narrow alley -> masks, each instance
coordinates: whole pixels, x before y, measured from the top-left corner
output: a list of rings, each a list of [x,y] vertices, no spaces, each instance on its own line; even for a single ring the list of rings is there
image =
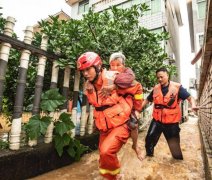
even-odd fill
[[[189,120],[181,125],[181,146],[183,153],[184,157],[184,161],[175,160],[172,158],[167,144],[163,135],[161,137],[155,149],[155,156],[151,158],[145,158],[141,163],[137,158],[133,150],[131,149],[132,141],[128,139],[128,142],[119,153],[119,157],[121,161],[122,165],[122,174],[124,174],[124,179],[127,180],[204,180],[204,170],[203,157],[201,153],[201,147],[200,134],[198,126],[198,119],[194,117],[189,117]],[[65,167],[47,173],[33,178],[31,179],[35,180],[58,180],[56,179],[65,180],[100,180],[101,178],[98,174],[98,150],[89,154],[84,155],[80,161]],[[146,131],[139,134],[139,143],[144,153],[144,140]]]

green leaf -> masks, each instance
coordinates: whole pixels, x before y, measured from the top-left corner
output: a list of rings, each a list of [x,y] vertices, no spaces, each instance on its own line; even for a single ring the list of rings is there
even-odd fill
[[[76,151],[74,152],[76,152],[75,159],[77,161],[79,161],[81,156],[84,152],[88,150],[88,147],[81,144],[79,140],[74,139],[74,143]]]
[[[71,129],[63,122],[56,122],[55,128],[55,132],[61,136],[63,136],[63,134],[64,134]]]
[[[62,157],[63,152],[63,148],[66,146],[68,146],[71,138],[69,135],[65,134],[63,136],[59,136],[59,135],[54,138],[55,146],[56,149],[60,157],[61,155]]]
[[[41,108],[44,112],[48,111],[46,112],[53,112],[61,105],[66,101],[65,97],[62,96],[58,91],[58,89],[51,89],[47,91],[43,94],[42,95]]]
[[[64,113],[61,114],[58,120],[55,124],[55,133],[60,135],[61,136],[66,133],[73,129],[75,127],[73,122],[71,120],[71,115],[64,112]]]
[[[43,136],[45,134],[47,129],[51,122],[52,118],[52,117],[47,116],[43,116],[40,120],[40,131]]]
[[[67,150],[68,154],[72,157],[74,158],[76,154],[76,152],[74,148],[73,143],[73,141],[71,141],[72,143],[70,143],[69,148]]]
[[[73,122],[70,121],[70,115],[66,113],[62,113],[60,116],[60,120],[55,123],[55,133],[54,137],[55,147],[60,157],[63,153],[65,147],[67,147],[67,153],[77,161],[78,161],[83,153],[87,150],[88,150],[88,147],[85,146],[80,143],[81,142],[77,140],[72,138],[70,133],[70,127],[74,127]]]
[[[0,140],[0,150],[3,149],[1,150],[5,149],[8,149],[9,147],[9,143],[2,140]]]
[[[25,129],[26,127],[26,132],[30,139],[36,139],[42,135],[44,135],[46,132],[47,128],[49,125],[51,121],[51,117],[44,117],[40,118],[40,115],[35,115],[30,118],[28,123],[26,124]]]
[[[68,114],[64,112],[61,114],[60,113],[59,120],[63,122],[68,126],[69,126],[70,130],[71,129],[75,128],[75,126],[72,120],[71,119],[71,114]]]

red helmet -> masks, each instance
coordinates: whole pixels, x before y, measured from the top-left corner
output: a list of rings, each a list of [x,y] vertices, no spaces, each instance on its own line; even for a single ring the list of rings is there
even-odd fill
[[[83,54],[78,58],[77,63],[77,69],[80,70],[80,71],[92,66],[97,66],[102,64],[102,61],[99,55],[93,52],[87,52]]]

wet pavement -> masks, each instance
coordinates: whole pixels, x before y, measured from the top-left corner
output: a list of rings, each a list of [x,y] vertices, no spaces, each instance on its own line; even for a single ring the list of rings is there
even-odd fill
[[[181,147],[183,152],[184,160],[174,160],[171,156],[168,146],[163,135],[161,137],[155,149],[155,153],[154,157],[145,158],[142,162],[138,160],[133,150],[131,149],[132,143],[131,139],[128,140],[128,142],[122,149],[119,153],[119,158],[121,162],[122,166],[122,173],[124,176],[124,180],[204,180],[204,169],[203,158],[201,152],[201,144],[197,118],[189,117],[189,120],[181,125]],[[80,161],[72,164],[68,166],[55,170],[42,175],[30,179],[37,180],[80,180],[100,180],[101,178],[98,173],[98,150],[91,153],[84,155]],[[146,131],[139,134],[139,144],[142,149],[144,154],[144,140]]]

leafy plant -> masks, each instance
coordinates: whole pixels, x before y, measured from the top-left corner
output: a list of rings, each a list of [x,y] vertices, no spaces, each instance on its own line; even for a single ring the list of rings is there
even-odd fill
[[[11,112],[13,110],[14,104],[15,95],[16,93],[17,79],[13,77],[18,77],[18,67],[20,63],[19,61],[20,57],[20,52],[14,49],[11,49],[7,67],[8,67],[5,76],[5,87],[4,94],[3,94],[6,99],[8,99],[8,101],[6,101],[5,100],[4,105],[6,105],[8,109],[6,110]]]
[[[65,98],[58,92],[58,89],[51,89],[42,94],[41,101],[41,108],[42,112],[44,115],[42,117],[39,115],[32,116],[29,121],[25,126],[25,130],[27,135],[31,140],[36,139],[43,135],[45,135],[47,128],[53,119],[50,115],[51,112],[54,112],[58,110],[59,106],[60,106],[65,102]],[[54,132],[54,136],[53,138],[55,147],[57,151],[59,156],[62,156],[65,148],[66,150],[71,157],[75,158],[75,160],[79,160],[82,153],[88,149],[77,140],[72,138],[71,134],[71,130],[75,128],[75,127],[71,119],[71,115],[66,113],[62,113],[61,115],[60,113],[59,119],[53,124],[55,125]]]
[[[29,120],[29,121],[25,126],[26,133],[30,140],[35,139],[36,139],[40,137],[41,135],[45,135],[47,128],[51,122],[52,120],[53,122],[51,115],[50,117],[50,112],[52,112],[56,111],[57,108],[65,102],[65,98],[58,92],[58,89],[51,89],[42,94],[41,101],[41,108],[43,115],[43,116],[38,115],[32,116]]]
[[[2,110],[3,114],[1,114],[5,117],[6,121],[6,123],[9,127],[11,124],[11,112],[7,109],[9,109],[8,106],[8,98],[4,97],[3,96],[3,100],[2,103],[3,101]]]
[[[8,149],[9,147],[9,143],[6,141],[0,140],[0,149],[4,150],[2,149]]]
[[[2,16],[2,13],[0,13],[0,33],[4,32],[3,31],[4,26],[6,21]],[[1,10],[3,8],[1,7],[0,7]]]
[[[67,150],[68,154],[72,157],[75,157],[73,158],[77,161],[79,161],[82,154],[89,149],[88,147],[81,144],[79,140],[75,139],[70,140],[74,142],[70,142],[69,145],[69,146]]]
[[[85,152],[88,148],[80,143],[78,140],[72,138],[71,134],[71,130],[75,128],[75,127],[72,121],[71,120],[71,115],[66,113],[62,113],[59,118],[58,121],[55,122],[55,133],[54,131],[55,136],[54,137],[55,147],[60,157],[63,153],[65,149],[69,155],[77,160],[79,160],[81,156],[81,154]]]
[[[25,130],[27,135],[31,140],[39,138],[41,135],[45,135],[47,128],[49,125],[52,119],[51,117],[46,116],[42,117],[39,115],[34,115],[36,116],[32,116],[29,120],[29,121],[25,126]]]

